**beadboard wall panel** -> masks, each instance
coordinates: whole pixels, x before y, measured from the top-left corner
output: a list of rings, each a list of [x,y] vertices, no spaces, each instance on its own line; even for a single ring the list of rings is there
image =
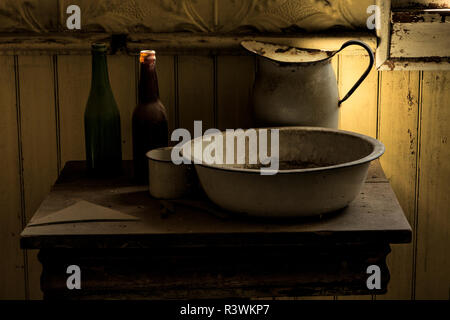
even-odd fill
[[[216,85],[214,72],[215,68],[215,58],[211,57],[197,56],[179,56],[178,61],[178,91],[179,127],[188,129],[194,138],[194,121],[202,121],[203,131],[215,127],[215,120],[216,106],[215,101],[216,89]]]
[[[251,95],[255,74],[256,59],[251,56],[219,56],[217,59],[217,109],[216,120],[218,129],[223,130],[230,128],[248,128],[252,127],[251,106]]]
[[[450,71],[433,72],[424,70],[422,84],[421,131],[419,161],[420,172],[419,179],[417,230],[416,287],[415,298],[420,299],[450,299],[450,246],[450,142]]]
[[[169,133],[178,127],[178,116],[177,109],[178,111],[177,102],[176,91],[177,85],[176,81],[177,77],[176,71],[177,65],[177,57],[173,55],[158,55],[156,64],[157,68],[158,83],[159,87],[160,95],[160,99],[164,105],[167,111]],[[139,66],[136,59],[137,68]],[[170,135],[169,138],[170,141]]]
[[[137,88],[136,73],[136,57],[119,55],[121,56],[112,56],[108,59],[109,75],[112,90],[120,113],[122,146],[122,158],[126,160],[132,159],[132,128],[131,124],[133,111],[137,102],[136,92]]]
[[[344,102],[340,105],[339,126],[340,129],[357,132],[368,135],[375,138],[377,133],[377,99],[378,73],[374,67],[365,80],[351,96]],[[343,53],[339,57],[339,88],[340,98],[344,97],[350,89],[364,72],[367,68],[369,60],[367,55],[356,56],[352,55],[347,55]]]
[[[84,131],[84,111],[89,93],[91,78],[91,56],[58,56],[57,62],[58,74],[58,88],[60,133],[61,149],[61,162],[63,167],[66,162],[70,160],[85,160]]]
[[[55,70],[52,56],[21,56],[18,61],[20,104],[21,139],[23,162],[23,179],[26,221],[28,222],[50,190],[59,175],[58,158],[58,140],[57,111],[55,97]],[[37,253],[34,249],[27,252],[27,263],[29,287],[29,296],[32,300],[41,298],[41,293],[38,285],[41,272],[41,266],[37,259]]]
[[[415,224],[417,176],[418,131],[419,89],[420,71],[405,71],[387,72],[383,71],[380,76],[379,103],[379,138],[385,145],[386,151],[380,161],[387,177],[391,184],[410,224],[414,228]],[[414,267],[414,239],[412,244],[404,245],[392,245],[392,251],[388,258],[388,263],[390,267],[391,277],[387,294],[376,298],[381,299],[410,299],[412,294]]]
[[[17,108],[16,97],[15,57],[11,56],[0,56],[0,109],[2,114],[0,120],[0,169],[0,250],[3,256],[0,262],[0,299],[24,299],[26,296],[26,288],[24,268],[24,252],[20,249],[19,242],[21,230],[25,219],[24,219],[22,207],[21,180],[21,160],[19,145],[20,143],[18,134],[20,125],[17,121],[18,112]]]
[[[449,278],[443,271],[450,269],[450,263],[446,254],[450,224],[447,213],[450,206],[448,184],[450,177],[448,161],[449,156],[447,138],[449,134],[448,93],[448,72],[425,73],[411,72],[372,71],[365,83],[341,107],[340,128],[380,137],[388,149],[381,161],[410,223],[416,226],[417,245],[394,247],[389,257],[392,278],[388,295],[375,298],[407,299],[412,297],[448,299]],[[2,210],[0,217],[6,224],[11,236],[2,232],[6,242],[1,244],[12,259],[0,261],[0,282],[9,287],[1,292],[1,297],[39,297],[39,284],[37,279],[40,269],[28,255],[24,266],[23,252],[19,249],[17,234],[21,227],[21,219],[32,214],[53,183],[59,171],[66,161],[84,159],[84,137],[83,114],[90,87],[91,63],[90,56],[71,56],[0,57],[0,65],[13,72],[0,75],[1,90],[0,105],[6,116],[1,121],[0,149],[5,156],[2,160],[11,168],[11,172],[0,174],[0,185],[11,185],[6,192],[8,197],[0,195]],[[249,56],[221,56],[169,55],[158,57],[158,70],[161,98],[167,108],[171,128],[184,127],[192,130],[193,120],[203,120],[203,129],[211,127],[227,128],[244,127],[251,121],[250,95],[255,72],[254,58]],[[124,158],[131,158],[131,114],[136,102],[138,71],[137,56],[108,56],[111,82],[121,113],[124,142]],[[367,66],[366,57],[340,55],[332,61],[337,72],[341,97],[346,92]],[[23,166],[23,191],[20,185]],[[25,212],[20,208],[23,201]],[[16,97],[16,77],[18,85]]]
[[[373,69],[364,81],[352,95],[344,102],[340,105],[339,116],[339,129],[356,132],[376,137],[377,133],[377,89],[378,85],[377,80],[377,71]],[[339,98],[345,97],[345,95],[364,72],[368,65],[369,57],[366,55],[356,56],[347,54],[344,52],[338,55],[337,76],[339,94]],[[374,299],[372,295],[355,296],[351,295],[336,298],[340,300],[369,300]]]

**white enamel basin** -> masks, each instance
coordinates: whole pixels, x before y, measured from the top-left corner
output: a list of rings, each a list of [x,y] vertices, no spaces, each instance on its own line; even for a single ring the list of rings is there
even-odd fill
[[[249,165],[248,149],[246,151],[245,164],[195,164],[195,168],[202,187],[211,201],[224,209],[252,216],[269,217],[289,217],[314,216],[341,209],[354,200],[365,180],[370,162],[380,157],[385,151],[384,145],[376,139],[360,134],[334,129],[311,127],[285,127],[279,128],[279,156],[280,170],[275,175],[261,175],[257,165]],[[188,149],[182,151],[184,157],[193,160],[198,157]],[[202,137],[191,140],[191,146],[196,141],[202,141]],[[203,141],[203,149],[213,142]],[[224,143],[224,155],[226,151],[226,144]],[[257,128],[258,137],[260,132]]]

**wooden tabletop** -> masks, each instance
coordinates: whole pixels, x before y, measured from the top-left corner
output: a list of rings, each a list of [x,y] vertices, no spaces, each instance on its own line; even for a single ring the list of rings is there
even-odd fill
[[[129,162],[124,162],[125,172],[121,177],[110,179],[93,179],[86,176],[84,162],[68,162],[52,190],[33,217],[31,222],[67,207],[80,200],[84,200],[141,218],[137,221],[82,222],[33,226],[27,226],[22,232],[21,246],[28,249],[57,248],[124,248],[237,246],[316,245],[363,243],[407,243],[411,241],[411,228],[384,174],[378,161],[374,161],[370,167],[367,179],[358,197],[346,208],[338,212],[325,215],[319,218],[282,220],[252,219],[224,212],[199,196],[177,201],[161,201],[151,198],[146,186],[135,185],[131,179]]]

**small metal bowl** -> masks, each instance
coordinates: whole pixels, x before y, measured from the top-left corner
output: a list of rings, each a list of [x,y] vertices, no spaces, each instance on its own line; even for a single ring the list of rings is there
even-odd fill
[[[172,199],[181,198],[189,192],[193,185],[194,169],[189,165],[183,164],[177,165],[173,163],[171,159],[172,147],[165,147],[149,151],[146,155],[149,161],[149,191],[151,196],[160,199]]]

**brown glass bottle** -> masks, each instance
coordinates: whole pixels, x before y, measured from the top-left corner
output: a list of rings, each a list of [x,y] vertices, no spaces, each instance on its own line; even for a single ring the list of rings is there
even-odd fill
[[[138,104],[133,112],[132,123],[133,145],[134,175],[138,183],[148,183],[148,161],[145,154],[150,150],[168,145],[168,126],[166,110],[159,98],[159,92],[156,68],[156,56],[154,51],[148,50],[140,52],[140,76],[138,92]]]

